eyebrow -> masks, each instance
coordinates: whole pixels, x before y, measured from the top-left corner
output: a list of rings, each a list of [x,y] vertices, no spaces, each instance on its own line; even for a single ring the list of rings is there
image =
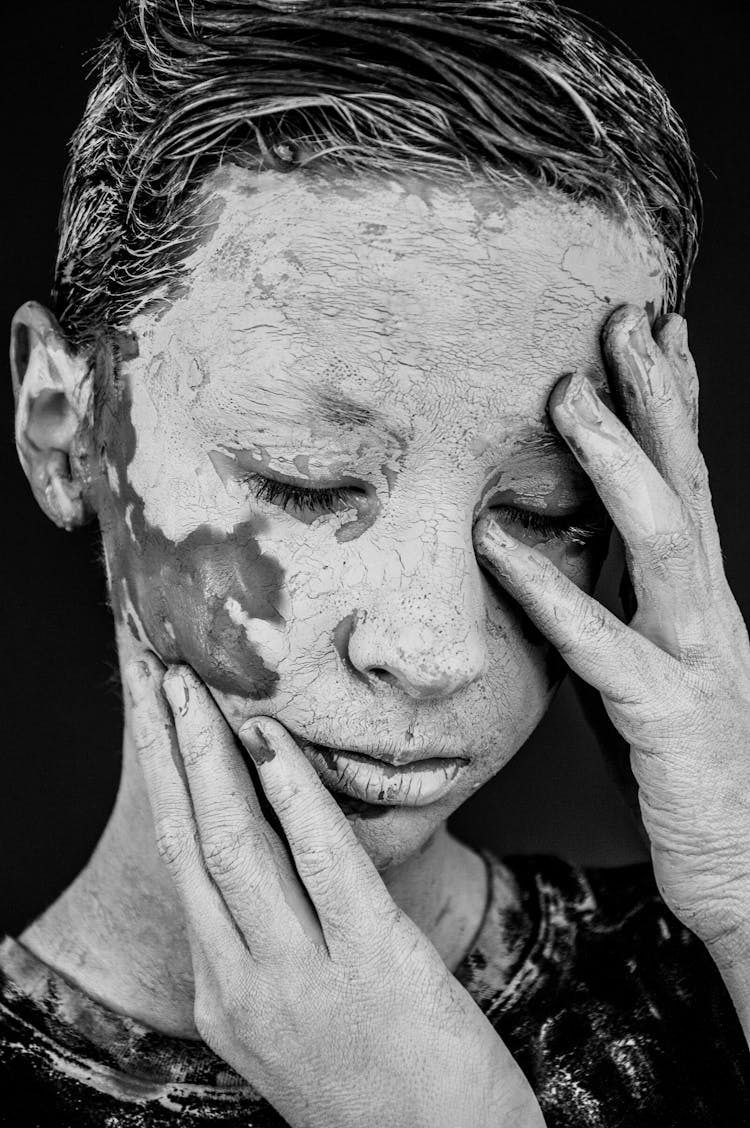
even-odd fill
[[[533,453],[542,455],[551,453],[558,455],[562,454],[572,457],[572,453],[568,445],[558,431],[551,426],[541,431],[536,432],[530,435],[523,440],[524,447]]]
[[[411,435],[402,430],[380,410],[349,397],[338,391],[316,388],[306,390],[310,405],[320,420],[335,426],[348,427],[357,430],[367,430],[396,442],[402,449],[406,449]],[[556,429],[551,425],[529,434],[523,440],[524,447],[533,454],[573,457],[568,445]]]
[[[403,448],[407,446],[409,438],[401,429],[380,410],[355,400],[339,392],[332,392],[325,389],[315,388],[308,392],[311,406],[322,421],[337,426],[348,427],[359,430],[369,430],[396,442]]]

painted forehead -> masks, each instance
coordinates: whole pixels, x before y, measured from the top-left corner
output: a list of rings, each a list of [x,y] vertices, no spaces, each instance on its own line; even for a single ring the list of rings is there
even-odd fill
[[[369,290],[397,292],[405,320],[410,310],[403,301],[410,294],[420,313],[432,305],[441,313],[460,296],[463,287],[483,286],[482,312],[490,313],[500,292],[505,307],[521,306],[529,295],[541,300],[550,287],[565,291],[577,286],[589,305],[643,287],[645,277],[651,278],[655,297],[660,293],[662,262],[658,248],[627,222],[620,222],[588,205],[578,205],[551,190],[505,189],[482,184],[449,187],[414,179],[390,180],[318,173],[287,176],[268,171],[252,177],[245,170],[229,167],[208,180],[207,190],[221,210],[218,221],[192,265],[194,284],[232,282],[258,301],[313,303],[319,316],[335,316],[353,284],[358,294]],[[505,291],[508,282],[514,283],[514,295]]]
[[[347,394],[393,413],[406,394],[413,406],[423,391],[438,403],[444,383],[474,402],[478,413],[497,405],[497,392],[540,389],[579,365],[600,372],[599,329],[609,310],[624,301],[659,305],[663,275],[658,250],[635,231],[589,207],[579,207],[550,192],[503,192],[489,185],[444,188],[420,181],[353,178],[339,174],[287,176],[270,171],[257,175],[230,166],[209,180],[206,190],[220,213],[207,240],[189,262],[189,286],[185,296],[147,329],[152,357],[169,355],[198,382],[216,376],[234,402],[251,395],[253,409],[294,424],[302,397],[310,410],[305,416],[337,421],[333,405]],[[319,410],[326,395],[331,411]]]

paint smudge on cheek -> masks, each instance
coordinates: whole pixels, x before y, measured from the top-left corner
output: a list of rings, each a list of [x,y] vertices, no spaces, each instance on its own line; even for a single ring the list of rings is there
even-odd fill
[[[334,533],[335,539],[341,543],[345,543],[358,538],[371,527],[381,512],[382,507],[378,497],[374,496],[353,497],[351,503],[357,514],[356,518],[340,526]]]
[[[128,600],[138,614],[151,644],[164,662],[186,661],[206,683],[220,692],[257,700],[272,696],[279,677],[253,648],[242,625],[234,621],[227,608],[234,599],[248,616],[280,625],[284,621],[279,611],[284,574],[277,560],[262,553],[256,537],[266,523],[257,516],[236,525],[229,534],[203,523],[176,544],[145,519],[145,503],[129,482],[127,468],[135,454],[135,434],[130,417],[130,397],[126,391],[122,397],[117,419],[117,452],[111,456],[119,483],[119,494],[110,501],[114,511],[107,523],[107,551],[114,616],[121,622],[127,619]]]

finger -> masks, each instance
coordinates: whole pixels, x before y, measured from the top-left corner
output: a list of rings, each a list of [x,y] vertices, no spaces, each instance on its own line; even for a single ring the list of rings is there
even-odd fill
[[[713,582],[718,582],[724,578],[724,566],[719,533],[713,507],[708,470],[697,444],[699,425],[699,381],[696,365],[689,348],[687,322],[677,314],[673,314],[657,327],[654,334],[655,340],[668,362],[676,378],[677,387],[684,392],[687,413],[696,442],[698,453],[694,467],[688,464],[684,471],[686,499],[695,515],[707,553],[707,559]]]
[[[190,788],[200,848],[205,863],[253,955],[260,960],[279,947],[284,936],[288,934],[290,908],[306,935],[316,943],[322,941],[318,922],[283,845],[261,812],[253,782],[232,732],[204,684],[188,666],[171,667],[164,679],[164,690],[173,712],[180,754]]]
[[[632,705],[641,705],[664,676],[664,662],[668,658],[646,639],[623,623],[593,598],[587,595],[541,552],[508,535],[494,517],[485,514],[475,525],[475,547],[479,560],[518,603],[531,620],[562,656],[570,668],[588,683],[613,702]]]
[[[687,323],[684,317],[674,313],[657,320],[652,331],[655,342],[668,362],[676,378],[676,384],[683,397],[693,433],[698,437],[699,415],[699,384],[697,368],[689,348]]]
[[[621,421],[602,403],[585,374],[577,373],[558,383],[549,402],[552,419],[597,490],[625,544],[629,569],[640,610],[673,622],[687,642],[699,644],[704,627],[703,613],[708,575],[699,533],[688,510]]]
[[[679,314],[660,320],[653,336],[647,315],[636,306],[623,306],[610,317],[603,334],[603,351],[619,398],[625,409],[629,428],[658,471],[693,512],[704,512],[710,499],[707,469],[697,441],[697,373],[687,348],[686,324]]]
[[[290,846],[296,870],[318,913],[329,950],[369,932],[382,921],[384,911],[394,906],[375,867],[357,839],[345,816],[293,739],[278,722],[267,718],[244,725],[238,735],[256,764],[264,791],[277,813]]]
[[[162,669],[154,657],[128,663],[124,673],[131,706],[129,720],[152,811],[157,850],[173,881],[181,900],[190,932],[203,946],[217,950],[230,942],[233,929],[223,902],[205,868],[198,843],[196,826],[186,783],[181,772],[175,730],[161,691]]]

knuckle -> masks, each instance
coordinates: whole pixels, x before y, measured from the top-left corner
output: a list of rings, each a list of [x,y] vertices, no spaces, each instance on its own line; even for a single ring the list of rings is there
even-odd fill
[[[611,632],[611,625],[609,615],[603,607],[581,597],[574,600],[571,610],[571,618],[576,624],[574,638],[567,642],[563,642],[558,649],[564,654],[577,649],[582,645],[589,647],[594,647],[608,638]]]
[[[196,849],[195,837],[191,830],[179,824],[166,823],[161,825],[157,831],[156,843],[159,856],[170,869],[175,870],[183,869],[190,859],[194,856]]]
[[[662,573],[677,562],[692,562],[696,555],[696,542],[693,530],[685,525],[666,531],[660,531],[649,534],[644,540],[643,546],[647,554],[651,565],[657,573]]]
[[[190,740],[185,740],[181,749],[182,759],[187,768],[199,764],[210,751],[212,744],[209,732],[203,729],[199,729]]]
[[[203,853],[207,866],[214,876],[218,878],[224,877],[236,870],[247,850],[245,836],[230,826],[215,826],[203,836]]]
[[[304,846],[296,852],[296,861],[299,868],[309,877],[319,877],[331,874],[334,870],[338,851],[334,845],[330,844],[315,843]]]
[[[168,746],[170,741],[170,728],[161,721],[153,724],[135,725],[134,738],[139,754],[145,758],[150,758],[160,753],[162,749]]]
[[[688,496],[692,502],[709,492],[709,478],[707,466],[701,453],[698,450],[688,462],[685,472],[685,485]]]
[[[283,785],[274,795],[273,804],[277,812],[281,816],[288,815],[293,815],[298,808],[300,804],[301,789],[298,784],[293,781],[286,781]]]

